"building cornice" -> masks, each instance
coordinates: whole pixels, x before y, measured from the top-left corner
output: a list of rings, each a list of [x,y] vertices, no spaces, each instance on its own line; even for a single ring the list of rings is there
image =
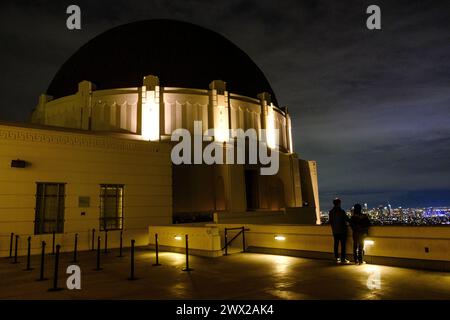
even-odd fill
[[[0,140],[6,140],[22,142],[41,143],[76,147],[87,148],[105,149],[117,151],[136,152],[145,152],[149,153],[168,152],[169,148],[163,144],[152,142],[122,138],[111,136],[91,134],[87,134],[76,132],[67,132],[45,129],[41,129],[13,126],[0,125]]]

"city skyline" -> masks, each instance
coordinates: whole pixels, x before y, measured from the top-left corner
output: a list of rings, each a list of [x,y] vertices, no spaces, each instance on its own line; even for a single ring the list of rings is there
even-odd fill
[[[241,1],[202,4],[198,3],[122,2],[115,3],[78,1],[82,16],[82,30],[70,31],[65,27],[67,0],[57,4],[42,0],[31,4],[20,1],[3,5],[0,15],[3,23],[0,33],[5,47],[1,54],[4,72],[1,89],[4,102],[0,111],[0,121],[28,121],[31,111],[37,104],[37,96],[45,91],[57,69],[75,50],[98,34],[114,26],[137,20],[156,18],[169,18],[183,20],[216,30],[242,48],[264,71],[276,94],[280,106],[287,106],[292,117],[293,133],[296,137],[295,151],[302,157],[317,160],[321,208],[328,209],[334,196],[340,197],[347,208],[357,202],[366,202],[374,206],[388,202],[409,207],[450,205],[450,169],[447,162],[450,157],[450,132],[448,126],[450,95],[448,72],[450,63],[449,18],[450,4],[446,2],[377,1],[382,13],[382,30],[372,31],[365,27],[367,0],[341,3],[298,1],[281,3]]]
[[[363,212],[368,215],[371,225],[388,226],[441,226],[450,225],[450,207],[438,207],[434,208],[430,207],[424,208],[414,208],[394,207],[389,204],[386,206],[381,205],[378,207],[370,207],[366,204],[362,204]],[[329,214],[327,211],[321,211],[321,224],[328,224]],[[347,215],[352,215],[353,208],[346,210]]]

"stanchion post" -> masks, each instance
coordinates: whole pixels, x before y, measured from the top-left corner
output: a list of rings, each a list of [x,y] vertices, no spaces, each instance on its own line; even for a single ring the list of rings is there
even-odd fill
[[[108,230],[105,230],[105,242],[104,253],[107,254],[108,252]]]
[[[123,230],[121,230],[120,233],[120,237],[119,241],[120,239],[119,248],[119,256],[117,257],[123,257],[122,251],[123,247]]]
[[[225,231],[225,256],[228,255],[228,230],[226,227],[224,233]]]
[[[55,243],[56,235],[54,230],[52,233],[52,253],[50,254],[54,255],[55,253]]]
[[[54,270],[53,287],[48,290],[51,291],[58,291],[62,290],[62,288],[58,288],[58,273],[59,265],[60,247],[62,247],[58,244],[56,247],[55,259]]]
[[[131,240],[131,249],[130,254],[131,258],[130,271],[130,277],[127,279],[130,280],[137,280],[137,278],[135,276],[135,263],[134,259],[135,247],[135,239]]]
[[[158,235],[159,234],[155,233],[155,246],[156,262],[152,265],[155,266],[160,266],[161,264],[159,262],[159,246]]]
[[[185,251],[186,259],[186,265],[184,269],[181,271],[193,271],[193,269],[189,267],[189,249],[188,240],[188,236],[186,233],[185,237],[185,241],[186,247]]]
[[[95,237],[95,228],[93,228],[92,231],[91,247],[91,251],[94,251],[95,249],[95,244],[94,246],[95,240],[94,241]]]
[[[18,249],[19,235],[15,235],[15,242],[14,257],[14,261],[11,263],[15,264],[19,263],[17,259],[18,253]]]
[[[29,271],[34,269],[32,268],[31,267],[31,237],[30,235],[27,239],[27,262],[26,269],[23,271]]]
[[[38,280],[36,281],[42,281],[47,280],[44,276],[45,257],[45,252],[46,242],[44,241],[42,241],[41,262],[40,265],[40,276]]]
[[[242,238],[243,248],[243,252],[247,251],[246,250],[245,235],[245,227],[246,226],[242,227]]]
[[[102,268],[100,266],[100,260],[101,244],[101,238],[102,237],[98,236],[97,247],[97,257],[96,268],[93,270],[98,271],[102,270]]]
[[[78,262],[77,259],[77,249],[78,237],[78,233],[76,233],[74,237],[74,243],[73,260],[71,262],[75,263]]]
[[[9,257],[12,258],[13,243],[14,241],[14,233],[11,233],[10,238],[10,244],[9,253]]]

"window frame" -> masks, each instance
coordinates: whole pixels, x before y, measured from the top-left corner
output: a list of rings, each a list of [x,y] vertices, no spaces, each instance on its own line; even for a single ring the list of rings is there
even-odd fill
[[[54,232],[58,234],[64,233],[65,219],[65,209],[66,187],[66,183],[60,182],[36,182],[35,205],[34,235],[40,235],[51,234]],[[45,219],[46,215],[46,199],[50,197],[55,197],[57,200],[57,208],[56,219]],[[57,186],[57,191],[56,196],[51,195],[47,195],[47,186]],[[45,230],[45,223],[54,223],[52,230],[47,232]],[[42,194],[39,194],[39,187],[42,186]],[[43,208],[41,211],[41,205]]]
[[[100,188],[99,217],[99,231],[108,231],[123,230],[124,220],[124,198],[125,184],[100,184]],[[115,208],[116,214],[116,218],[104,218],[104,201],[105,197],[103,189],[105,188],[115,188],[116,190],[115,194],[116,204]],[[106,228],[107,224],[106,223],[107,220],[112,220],[114,219],[119,227],[113,228]],[[121,188],[121,199],[120,216],[119,213],[119,196],[118,192]]]

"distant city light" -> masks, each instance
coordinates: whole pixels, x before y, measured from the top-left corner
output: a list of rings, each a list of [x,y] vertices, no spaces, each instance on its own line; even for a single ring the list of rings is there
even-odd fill
[[[273,238],[278,241],[283,241],[287,239],[283,236],[279,235],[278,235]]]
[[[450,207],[437,207],[415,208],[406,208],[402,207],[394,208],[382,205],[375,208],[364,208],[363,213],[367,214],[370,220],[372,225],[376,226],[385,225],[399,225],[420,226],[443,225],[450,225]],[[321,224],[327,224],[329,221],[328,212],[321,212]],[[350,217],[352,215],[352,211],[348,209],[347,213]]]

